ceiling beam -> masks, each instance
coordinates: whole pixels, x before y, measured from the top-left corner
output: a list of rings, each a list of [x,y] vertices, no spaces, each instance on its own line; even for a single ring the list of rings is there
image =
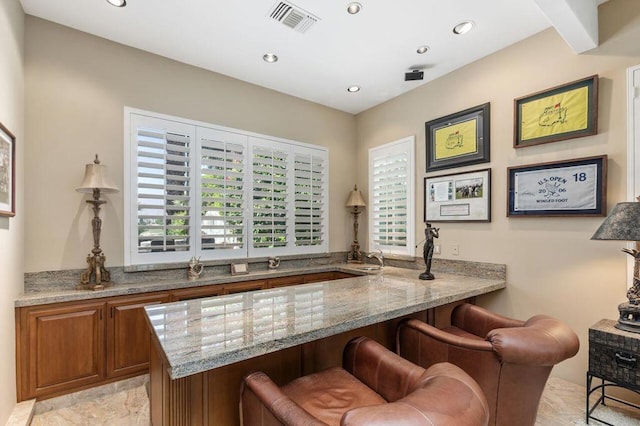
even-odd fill
[[[592,49],[598,46],[598,4],[603,2],[598,0],[535,0],[536,3],[568,45],[578,54]]]

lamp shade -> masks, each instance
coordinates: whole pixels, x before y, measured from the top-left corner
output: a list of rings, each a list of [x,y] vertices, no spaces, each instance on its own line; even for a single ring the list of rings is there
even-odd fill
[[[640,241],[640,202],[623,202],[617,204],[598,229],[591,238],[593,240],[613,240]]]
[[[366,204],[361,193],[357,188],[357,184],[351,192],[350,191],[349,197],[346,204],[346,207],[364,207],[367,205]]]
[[[112,193],[120,191],[116,186],[110,183],[107,178],[107,167],[99,162],[97,154],[94,163],[85,165],[85,174],[81,186],[75,190],[82,193],[92,193],[94,189],[98,189],[102,192],[107,193]]]

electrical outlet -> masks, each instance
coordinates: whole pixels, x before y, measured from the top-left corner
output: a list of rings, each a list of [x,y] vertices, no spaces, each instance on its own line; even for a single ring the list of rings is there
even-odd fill
[[[457,244],[453,244],[452,247],[451,254],[455,256],[458,256],[459,254],[459,245]]]
[[[437,255],[441,254],[441,245],[439,244],[435,244],[434,247],[434,254],[439,254]]]

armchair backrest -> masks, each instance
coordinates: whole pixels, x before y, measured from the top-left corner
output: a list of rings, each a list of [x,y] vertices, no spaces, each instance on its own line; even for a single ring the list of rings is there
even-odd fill
[[[399,400],[423,385],[428,378],[425,374],[425,369],[397,355],[371,339],[362,337],[351,340],[346,346],[343,353],[343,368],[381,396],[387,401],[392,402]]]
[[[450,362],[461,368],[479,384],[486,396],[491,413],[490,425],[534,425],[538,405],[548,377],[554,365],[575,355],[579,348],[579,340],[570,328],[556,319],[542,315],[534,316],[526,322],[501,316],[474,305],[464,304],[453,309],[451,322],[452,326],[441,330],[414,319],[404,321],[398,326],[397,346],[398,354],[425,368],[439,362]]]

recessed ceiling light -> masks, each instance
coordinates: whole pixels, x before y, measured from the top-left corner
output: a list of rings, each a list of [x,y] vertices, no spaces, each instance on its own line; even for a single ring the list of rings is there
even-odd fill
[[[347,10],[349,14],[355,14],[359,13],[362,9],[362,5],[360,3],[356,2],[351,2],[353,3],[349,3],[347,7]]]
[[[429,50],[429,46],[423,45],[425,46],[421,46],[417,49],[417,53],[419,54],[423,54],[425,53]]]
[[[274,63],[278,61],[278,56],[272,53],[268,53],[264,55],[263,56],[263,60],[266,62],[270,63]]]
[[[464,34],[471,30],[474,26],[475,25],[473,21],[464,21],[454,26],[453,31],[454,33],[459,35]]]
[[[108,3],[116,7],[122,7],[126,6],[126,0],[107,0]]]
[[[347,90],[348,92],[353,93],[360,91],[360,87],[356,85],[354,85],[347,88]]]

